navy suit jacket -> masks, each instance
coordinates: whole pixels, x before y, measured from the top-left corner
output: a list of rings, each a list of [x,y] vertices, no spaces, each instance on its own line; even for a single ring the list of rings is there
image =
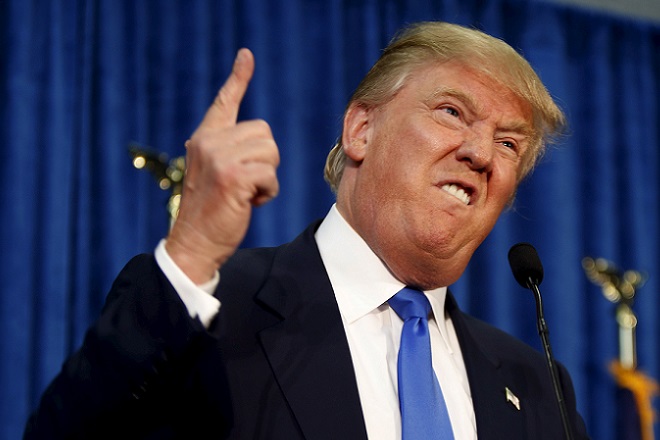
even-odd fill
[[[290,243],[278,247],[240,250],[223,266],[216,295],[223,306],[207,332],[199,321],[190,318],[180,299],[151,256],[141,255],[130,261],[115,281],[100,318],[90,329],[80,350],[69,359],[45,393],[40,405],[27,424],[24,438],[153,438],[308,439],[367,439],[350,351],[334,294],[314,240],[315,223]],[[480,439],[512,439],[555,440],[563,438],[562,425],[544,355],[511,336],[460,311],[450,293],[445,306],[452,319],[466,364]],[[587,438],[584,425],[575,408],[574,392],[567,372],[560,366],[560,376],[575,438]],[[506,397],[506,387],[520,400],[519,409]]]

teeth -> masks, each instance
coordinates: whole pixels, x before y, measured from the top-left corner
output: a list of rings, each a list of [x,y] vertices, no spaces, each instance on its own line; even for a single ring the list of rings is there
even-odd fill
[[[465,204],[468,205],[470,201],[470,197],[465,191],[465,190],[454,184],[446,184],[441,187],[444,191],[454,196],[460,200]]]

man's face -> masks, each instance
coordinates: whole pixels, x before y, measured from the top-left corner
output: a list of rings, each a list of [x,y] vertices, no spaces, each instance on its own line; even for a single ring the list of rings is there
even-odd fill
[[[346,115],[343,143],[349,160],[338,192],[338,209],[400,281],[427,289],[451,284],[460,277],[473,253],[491,230],[500,214],[514,195],[522,156],[529,147],[531,128],[531,111],[527,105],[499,83],[454,61],[423,66],[415,70],[392,100],[376,108],[353,107]]]

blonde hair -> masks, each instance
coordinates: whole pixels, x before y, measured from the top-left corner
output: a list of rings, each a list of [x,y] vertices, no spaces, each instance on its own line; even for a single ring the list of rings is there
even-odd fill
[[[530,147],[523,158],[519,181],[530,172],[544,152],[546,144],[565,127],[565,116],[556,104],[529,63],[506,42],[477,30],[443,22],[419,22],[404,28],[384,50],[380,57],[358,86],[348,103],[346,109],[356,104],[370,108],[384,104],[394,97],[403,85],[408,75],[417,68],[428,63],[454,60],[468,64],[477,71],[484,73],[502,84],[530,105],[533,116],[533,131]],[[346,161],[341,136],[328,155],[324,172],[325,179],[335,194],[341,179]]]

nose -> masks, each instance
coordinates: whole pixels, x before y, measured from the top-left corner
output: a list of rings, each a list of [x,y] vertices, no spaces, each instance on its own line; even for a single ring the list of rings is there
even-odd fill
[[[493,166],[494,145],[492,136],[482,133],[478,133],[471,131],[465,138],[457,150],[457,154],[458,160],[466,162],[473,170],[487,173],[491,171]]]

